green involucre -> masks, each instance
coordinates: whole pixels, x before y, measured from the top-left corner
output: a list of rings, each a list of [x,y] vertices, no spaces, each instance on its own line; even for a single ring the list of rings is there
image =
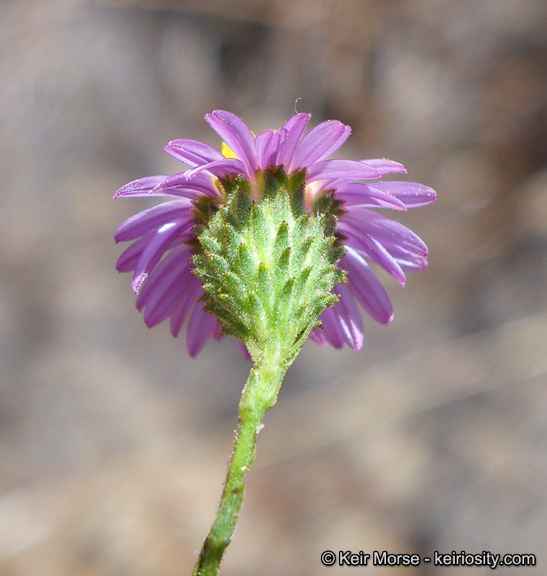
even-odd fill
[[[197,238],[195,254],[193,258],[197,276],[203,281],[205,293],[205,309],[216,316],[222,324],[224,333],[233,335],[244,343],[256,362],[268,348],[270,354],[274,349],[288,365],[293,361],[312,329],[321,326],[318,317],[327,306],[332,306],[337,298],[331,292],[335,284],[344,281],[344,273],[336,267],[343,252],[342,244],[334,235],[335,218],[340,212],[340,205],[328,193],[315,203],[310,213],[304,208],[305,170],[287,176],[282,168],[271,168],[258,175],[254,188],[259,187],[259,201],[252,201],[249,183],[238,175],[219,181],[225,204],[195,206],[202,224],[196,226]]]

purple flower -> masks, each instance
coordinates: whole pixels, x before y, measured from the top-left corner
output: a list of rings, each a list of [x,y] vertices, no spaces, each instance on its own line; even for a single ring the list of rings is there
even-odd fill
[[[379,208],[405,211],[409,208],[427,205],[436,199],[435,191],[424,185],[403,181],[382,181],[385,174],[407,173],[402,164],[386,159],[353,160],[328,158],[344,144],[351,132],[350,127],[334,120],[321,123],[304,135],[310,115],[301,113],[293,116],[278,130],[267,130],[255,136],[240,118],[226,111],[215,111],[204,118],[230,149],[226,154],[202,142],[182,139],[170,142],[164,151],[190,168],[170,176],[154,176],[133,181],[117,191],[114,198],[129,197],[167,196],[171,200],[137,214],[122,224],[115,234],[116,242],[133,242],[119,257],[116,268],[121,272],[133,271],[133,289],[137,294],[136,307],[144,313],[144,320],[149,328],[169,319],[172,335],[177,337],[187,319],[187,347],[191,356],[198,355],[209,337],[221,339],[221,326],[216,318],[203,310],[203,289],[190,261],[200,198],[206,196],[222,202],[217,179],[236,174],[242,174],[251,184],[251,192],[259,198],[257,174],[271,166],[283,166],[287,174],[304,169],[306,173],[306,200],[308,207],[324,190],[335,191],[335,198],[343,202],[343,210],[336,223],[336,234],[343,239],[346,251],[339,264],[347,273],[347,283],[334,286],[340,301],[320,315],[324,328],[312,330],[311,338],[321,345],[331,344],[338,349],[347,343],[354,350],[362,348],[364,336],[359,305],[376,321],[387,325],[393,318],[393,309],[388,296],[369,264],[375,264],[388,271],[403,287],[406,281],[405,270],[421,270],[427,266],[427,247],[420,238],[403,225],[375,211]]]

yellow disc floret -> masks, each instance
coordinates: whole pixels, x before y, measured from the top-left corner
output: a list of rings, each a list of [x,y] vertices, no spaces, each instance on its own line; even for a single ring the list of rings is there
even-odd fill
[[[228,145],[223,141],[221,145],[221,152],[225,158],[232,158],[237,159],[236,155]]]

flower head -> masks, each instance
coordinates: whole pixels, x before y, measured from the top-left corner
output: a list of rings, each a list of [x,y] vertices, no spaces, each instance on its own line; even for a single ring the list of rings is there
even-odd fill
[[[144,313],[145,323],[150,327],[169,319],[172,335],[177,337],[187,319],[187,347],[192,356],[197,355],[210,336],[219,340],[225,332],[240,336],[238,331],[230,330],[214,315],[207,312],[203,282],[207,271],[195,272],[200,252],[215,241],[202,233],[210,224],[213,217],[228,201],[228,188],[235,186],[244,190],[252,205],[260,203],[273,176],[287,189],[301,191],[301,202],[307,212],[320,214],[333,236],[337,268],[346,272],[345,281],[340,274],[332,291],[338,298],[324,303],[320,318],[322,326],[307,332],[313,340],[322,345],[331,344],[338,349],[347,343],[353,350],[362,348],[364,336],[359,305],[376,321],[386,324],[393,319],[393,309],[388,296],[370,265],[378,265],[390,274],[402,285],[406,283],[405,270],[422,270],[427,264],[427,248],[421,239],[401,224],[374,210],[380,208],[402,211],[434,202],[435,191],[425,185],[404,181],[381,180],[387,174],[407,173],[402,164],[386,159],[353,160],[329,158],[344,144],[351,132],[350,127],[334,120],[322,122],[305,134],[310,115],[301,113],[293,116],[278,130],[267,130],[255,136],[241,119],[227,111],[216,111],[206,116],[206,120],[226,145],[224,153],[209,145],[195,140],[176,140],[169,143],[165,151],[190,169],[170,176],[154,176],[133,181],[117,191],[115,197],[164,196],[171,200],[133,216],[120,226],[115,235],[116,242],[133,242],[119,257],[116,268],[122,272],[133,271],[133,288],[137,295],[136,307]]]

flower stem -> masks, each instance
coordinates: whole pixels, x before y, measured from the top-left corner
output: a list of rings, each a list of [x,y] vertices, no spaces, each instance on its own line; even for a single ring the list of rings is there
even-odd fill
[[[275,404],[278,392],[289,363],[279,353],[279,346],[268,346],[253,367],[243,391],[239,407],[239,425],[219,507],[216,518],[204,543],[192,576],[216,576],[223,555],[233,536],[243,500],[246,474],[255,459],[257,435],[262,427],[262,419],[266,411]]]

